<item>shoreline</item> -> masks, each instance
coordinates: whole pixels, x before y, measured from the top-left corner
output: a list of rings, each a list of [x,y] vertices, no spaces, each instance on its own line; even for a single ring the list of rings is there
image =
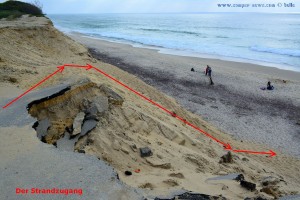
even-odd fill
[[[298,71],[295,66],[282,64],[278,63],[272,63],[263,61],[234,57],[228,57],[220,55],[207,54],[203,53],[192,52],[181,50],[174,49],[170,49],[163,47],[157,46],[153,46],[140,43],[136,43],[124,40],[124,41],[112,38],[106,37],[96,37],[88,35],[78,32],[74,31],[70,32],[64,32],[63,30],[63,33],[70,36],[71,35],[77,35],[94,40],[106,41],[108,42],[129,45],[135,48],[139,48],[152,50],[156,51],[161,54],[171,55],[176,56],[186,57],[211,60],[216,60],[224,62],[242,63],[243,64],[256,65],[261,67],[273,69],[293,72],[298,73],[300,74],[300,68]]]
[[[193,113],[199,115],[222,131],[234,136],[237,139],[257,142],[261,144],[266,144],[272,148],[281,149],[286,153],[300,158],[297,135],[298,125],[295,124],[300,117],[295,111],[300,109],[300,99],[296,92],[300,90],[300,73],[274,68],[269,68],[257,65],[212,59],[204,59],[189,57],[161,54],[154,50],[132,47],[129,45],[116,43],[83,37],[77,34],[70,37],[87,46],[94,57],[102,61],[116,66],[140,78],[147,83],[174,98],[184,107]],[[214,74],[213,78],[216,85],[212,87],[208,86],[208,81],[205,76],[199,68],[199,64],[204,67],[208,64],[213,67]],[[270,92],[258,89],[265,85],[268,80],[275,84],[276,90]],[[190,72],[191,67],[195,67],[196,73]],[[288,81],[286,85],[282,80]]]

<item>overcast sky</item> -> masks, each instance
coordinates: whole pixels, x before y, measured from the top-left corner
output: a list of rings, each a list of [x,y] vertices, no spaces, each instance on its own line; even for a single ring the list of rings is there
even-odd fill
[[[40,0],[43,6],[43,9],[46,14],[79,13],[153,13],[176,12],[265,12],[296,13],[294,12],[300,13],[300,0]],[[271,3],[276,5],[276,8],[219,8],[217,4],[266,4]],[[284,3],[294,3],[296,7],[290,8],[284,6]],[[27,2],[33,2],[33,0],[24,0]],[[4,2],[4,0],[0,0],[0,2]]]

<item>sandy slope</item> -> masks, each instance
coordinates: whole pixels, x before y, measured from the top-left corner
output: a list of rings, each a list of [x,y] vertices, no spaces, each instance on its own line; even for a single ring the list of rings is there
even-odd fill
[[[271,147],[281,149],[285,152],[300,157],[299,125],[295,124],[300,120],[300,73],[255,65],[251,64],[199,58],[177,56],[161,54],[154,50],[130,47],[130,45],[114,43],[73,35],[73,38],[90,47],[96,49],[95,56],[119,67],[124,70],[137,76],[147,83],[157,88],[163,92],[173,97],[192,112],[201,116],[222,130],[233,135],[238,139],[245,139],[267,144]],[[202,72],[208,63],[213,69],[213,78],[215,85],[210,87],[208,79]],[[275,86],[275,91],[266,91],[260,90],[260,87],[265,86],[268,80]],[[194,73],[190,71],[192,67],[197,71]]]
[[[88,76],[94,83],[107,85],[124,98],[123,106],[110,111],[107,126],[97,127],[91,134],[95,144],[85,147],[86,152],[108,162],[117,170],[122,181],[134,187],[147,188],[144,192],[151,194],[166,194],[173,190],[185,189],[208,194],[222,195],[230,199],[239,199],[261,195],[272,197],[260,192],[251,192],[241,188],[236,181],[206,181],[209,178],[230,173],[243,173],[247,180],[257,183],[258,189],[263,188],[260,184],[262,177],[271,176],[284,180],[279,183],[279,190],[281,194],[291,194],[299,192],[300,178],[299,168],[300,160],[280,153],[275,158],[268,158],[264,156],[248,155],[239,154],[234,156],[234,163],[228,164],[219,164],[220,157],[226,153],[221,146],[211,141],[206,137],[196,132],[181,122],[145,101],[139,98],[134,94],[97,73],[83,71],[79,69],[67,70],[44,84],[42,87],[53,85],[60,82],[79,79]],[[12,88],[18,87],[24,90],[55,70],[56,66],[65,63],[74,63],[81,64],[90,63],[115,77],[184,118],[238,149],[267,150],[267,146],[237,141],[230,136],[220,131],[196,115],[189,112],[183,108],[172,98],[165,95],[136,77],[125,72],[114,66],[97,61],[88,55],[87,49],[62,34],[49,25],[36,25],[36,21],[44,19],[36,19],[31,22],[27,21],[25,26],[18,24],[10,27],[0,28],[0,40],[1,44],[0,55],[1,86],[10,83]],[[141,158],[138,152],[130,147],[135,144],[137,148],[148,146],[153,150],[153,156],[147,159]],[[12,130],[17,133],[21,130],[11,127],[10,131],[0,127],[1,134],[7,135],[0,140],[1,144],[7,140],[13,139],[17,135],[8,133]],[[139,168],[141,173],[135,173],[129,177],[122,175],[126,169],[132,171]],[[8,162],[12,162],[9,157],[0,161],[2,167],[6,166]],[[11,179],[11,188],[17,187],[17,177]],[[88,180],[83,180],[82,188],[88,187]],[[1,153],[10,151],[4,148]],[[14,144],[17,149],[20,144]],[[16,92],[10,91],[16,96]],[[228,189],[222,186],[227,185]],[[9,175],[10,171],[4,175]],[[37,160],[42,158],[36,157]],[[40,168],[36,170],[44,170]]]

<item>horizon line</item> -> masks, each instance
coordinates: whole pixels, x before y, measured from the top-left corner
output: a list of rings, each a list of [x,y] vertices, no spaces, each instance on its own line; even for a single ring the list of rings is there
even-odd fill
[[[104,13],[47,13],[44,15],[53,15],[57,14],[62,15],[68,15],[85,14],[208,14],[210,13],[215,14],[235,14],[235,13],[238,14],[300,14],[300,12],[116,12],[106,13],[102,12]]]

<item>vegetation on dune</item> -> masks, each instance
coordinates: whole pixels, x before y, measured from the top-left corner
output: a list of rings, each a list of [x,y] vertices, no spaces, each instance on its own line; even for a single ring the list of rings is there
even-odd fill
[[[3,3],[0,3],[0,19],[3,18],[14,19],[22,16],[23,15],[37,16],[38,17],[44,16],[41,6],[39,6],[38,1],[37,1],[33,3],[25,3],[25,2],[9,0]]]

